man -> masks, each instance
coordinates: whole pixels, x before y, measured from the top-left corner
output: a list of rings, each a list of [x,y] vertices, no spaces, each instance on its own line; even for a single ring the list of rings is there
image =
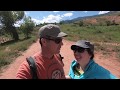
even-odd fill
[[[51,24],[49,24],[44,26],[39,29],[39,40],[41,47],[41,51],[32,56],[34,58],[36,65],[37,69],[37,73],[38,79],[65,79],[65,74],[63,68],[63,62],[62,62],[59,54],[60,52],[61,47],[63,44],[62,40],[63,38],[63,37],[67,36],[67,34],[63,32],[61,32],[60,27],[57,25]],[[17,74],[16,78],[21,79],[32,79],[32,76],[30,72],[30,68],[27,61],[25,59],[25,62],[23,62],[18,71]]]

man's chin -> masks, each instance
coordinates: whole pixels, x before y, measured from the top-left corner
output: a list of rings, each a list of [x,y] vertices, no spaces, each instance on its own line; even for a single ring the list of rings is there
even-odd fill
[[[55,53],[58,54],[61,52],[59,51],[57,52]]]

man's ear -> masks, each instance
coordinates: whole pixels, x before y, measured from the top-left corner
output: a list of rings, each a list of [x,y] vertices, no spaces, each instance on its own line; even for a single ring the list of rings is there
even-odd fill
[[[46,45],[47,41],[46,43],[46,39],[42,38],[41,37],[41,42],[43,46]]]

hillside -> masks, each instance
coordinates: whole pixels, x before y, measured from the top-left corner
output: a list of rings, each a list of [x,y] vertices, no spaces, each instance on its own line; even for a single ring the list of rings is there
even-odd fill
[[[82,21],[86,24],[100,25],[102,24],[103,26],[105,22],[109,21],[111,23],[120,24],[120,11],[111,11],[105,14],[97,15],[92,16],[80,17],[70,20],[61,21],[61,23],[80,23],[78,22]]]

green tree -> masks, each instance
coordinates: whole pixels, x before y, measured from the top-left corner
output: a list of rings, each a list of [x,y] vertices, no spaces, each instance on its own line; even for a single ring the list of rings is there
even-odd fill
[[[23,24],[21,24],[20,28],[24,34],[26,39],[29,38],[30,33],[32,32],[35,26],[35,23],[32,21],[30,16],[27,17],[25,16]]]
[[[84,22],[83,24],[83,20],[80,20],[79,22],[79,26],[83,26]]]
[[[110,26],[111,25],[111,21],[108,21],[107,19],[106,24],[108,26]]]
[[[0,11],[0,23],[2,24],[2,28],[7,32],[10,33],[10,34],[14,40],[19,40],[19,37],[15,26],[14,25],[16,22],[21,20],[22,18],[23,20],[24,15],[24,11]]]

